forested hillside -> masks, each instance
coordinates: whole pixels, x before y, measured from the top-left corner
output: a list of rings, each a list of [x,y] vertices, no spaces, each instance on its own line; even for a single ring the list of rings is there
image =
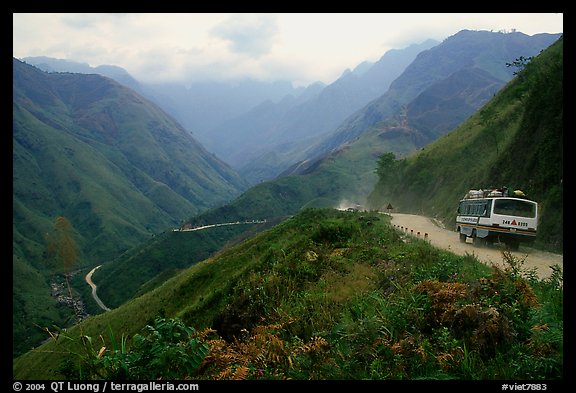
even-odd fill
[[[504,255],[506,269],[492,268],[479,262],[473,255],[460,256],[433,247],[423,240],[404,236],[391,226],[389,217],[382,213],[337,211],[333,209],[306,209],[282,223],[187,269],[154,290],[146,293],[113,310],[91,318],[15,360],[13,378],[20,379],[173,380],[370,380],[525,380],[545,382],[555,388],[563,376],[563,351],[562,276],[556,271],[548,280],[536,281],[513,254]]]
[[[324,169],[325,178],[304,175],[288,177],[256,186],[230,204],[191,218],[191,224],[273,215],[284,218],[283,222],[238,244],[224,248],[212,257],[172,273],[173,278],[144,285],[138,295],[113,310],[91,318],[13,361],[15,379],[74,379],[80,376],[98,379],[386,379],[530,380],[551,383],[563,380],[563,279],[560,267],[553,265],[551,277],[541,280],[523,267],[523,259],[509,252],[502,252],[505,269],[482,264],[472,255],[458,256],[395,230],[384,213],[301,208],[303,203],[320,205],[333,198],[329,186],[340,187]],[[396,159],[393,153],[381,154],[378,167],[379,182],[368,199],[373,209],[384,209],[391,202],[396,211],[423,213],[450,221],[458,200],[468,189],[504,184],[523,191],[541,203],[541,235],[538,246],[555,250],[562,248],[563,180],[563,38],[536,57],[511,63],[518,74],[490,101],[454,131],[406,158]],[[160,247],[141,248],[141,253],[168,259],[178,240],[176,232]],[[383,131],[373,128],[339,155],[361,152],[353,147],[377,138]],[[333,155],[318,163],[325,168],[346,162]]]
[[[223,222],[258,219],[277,220],[293,214],[305,207],[360,207],[385,210],[386,204],[391,202],[397,211],[416,212],[440,217],[451,226],[457,200],[465,193],[449,182],[465,178],[470,181],[470,187],[477,187],[474,176],[470,177],[470,169],[464,169],[455,158],[449,158],[444,162],[445,167],[439,167],[435,161],[423,167],[421,175],[414,175],[418,180],[410,179],[406,190],[411,190],[418,185],[421,179],[431,185],[448,184],[446,188],[437,191],[433,198],[415,193],[404,195],[401,186],[393,192],[395,200],[385,190],[380,196],[380,186],[372,193],[378,178],[376,172],[378,158],[391,152],[399,156],[409,156],[427,141],[436,138],[448,128],[450,124],[454,126],[464,120],[461,116],[487,100],[494,99],[494,113],[508,113],[509,108],[500,108],[501,102],[499,96],[486,92],[493,86],[494,79],[478,68],[460,70],[444,80],[432,84],[409,104],[406,109],[364,130],[361,136],[343,145],[321,158],[302,164],[302,168],[293,169],[298,175],[283,176],[273,181],[264,182],[253,187],[229,204],[209,210],[186,221],[192,226]],[[159,246],[156,250],[158,258],[138,257],[136,253],[129,258],[123,257],[120,265],[107,264],[95,273],[95,278],[102,282],[102,292],[118,302],[126,301],[140,291],[140,285],[146,288],[160,283],[159,277],[167,277],[159,266],[164,266],[171,275],[175,273],[174,267],[182,266],[183,259],[173,260],[167,247]],[[546,226],[553,221],[558,228],[562,228],[562,220],[551,221],[547,218],[543,218],[541,242],[537,246],[550,249],[558,249],[557,240],[546,236]],[[240,235],[239,228],[216,233],[210,241],[203,240],[202,244],[224,244]],[[439,153],[447,157],[460,154],[469,156],[469,150],[460,151],[463,141],[461,134],[450,137],[459,143],[447,148],[451,154]],[[205,256],[205,250],[188,253],[185,260],[194,263]],[[490,133],[488,141],[486,137],[474,143],[487,148],[494,137]],[[507,67],[505,63],[498,68],[507,68],[511,74],[518,71],[518,67]],[[146,272],[135,277],[126,273],[132,270]],[[545,161],[538,159],[533,165],[549,167]],[[175,234],[167,234],[167,244],[172,242]],[[438,213],[439,206],[444,206],[446,216]],[[407,118],[414,124],[420,124],[420,128],[406,124]],[[423,209],[422,204],[430,204],[435,209]],[[131,285],[121,285],[130,276]],[[553,208],[543,215],[557,214]],[[495,129],[493,135],[506,135]],[[431,152],[427,145],[421,153]],[[366,199],[371,192],[370,203]],[[523,104],[515,101],[516,107]],[[163,258],[164,263],[156,262]],[[478,114],[470,118],[477,119]],[[495,158],[496,150],[492,149]]]
[[[413,144],[418,148],[451,131],[493,97],[498,90],[513,77],[514,70],[506,66],[517,58],[535,56],[558,39],[559,34],[538,34],[531,36],[518,32],[507,33],[483,31],[462,30],[444,40],[441,44],[421,53],[391,85],[388,91],[348,118],[327,138],[313,148],[311,159],[314,155],[322,156],[346,143],[350,143],[370,129],[393,125],[392,131],[401,136],[410,136]],[[384,137],[388,139],[396,136],[389,133]]]
[[[403,159],[395,160],[393,155],[388,154],[380,159],[378,170],[379,182],[370,198],[370,207],[381,208],[390,202],[396,210],[419,213],[440,218],[450,225],[454,222],[458,201],[470,189],[506,186],[510,188],[523,190],[528,196],[540,203],[540,223],[537,245],[561,253],[563,248],[563,38],[555,43],[536,57],[519,59],[509,64],[517,73],[516,77],[491,100],[469,119],[452,132],[427,146],[417,153]]]
[[[210,154],[186,131],[156,106],[129,89],[103,76],[65,73],[48,74],[13,58],[13,265],[14,339],[15,347],[26,348],[40,338],[42,333],[36,326],[42,321],[66,318],[72,312],[57,304],[51,293],[51,282],[54,274],[108,261],[125,251],[167,229],[178,225],[182,219],[228,201],[238,195],[247,185],[241,177],[227,165]],[[63,267],[53,243],[59,234],[56,224],[59,217],[63,217],[67,223],[68,238],[73,241],[73,266]]]

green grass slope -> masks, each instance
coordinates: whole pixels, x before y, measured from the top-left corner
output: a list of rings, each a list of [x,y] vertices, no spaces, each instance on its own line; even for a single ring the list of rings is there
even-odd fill
[[[14,309],[15,354],[37,343],[41,333],[36,326],[46,316],[61,313],[50,294],[49,282],[53,275],[62,272],[47,252],[46,234],[53,233],[55,218],[64,215],[72,225],[77,258],[75,269],[106,262],[154,235],[178,224],[182,219],[232,199],[246,186],[243,180],[225,164],[208,153],[185,130],[153,104],[112,80],[96,75],[64,74],[48,74],[14,59],[13,64],[13,233],[13,303],[21,306]],[[28,292],[30,278],[36,291]],[[34,275],[25,274],[31,269],[35,270]]]
[[[166,278],[187,264],[197,263],[229,242],[234,242],[236,238],[248,236],[306,208],[345,207],[363,204],[376,183],[377,179],[374,169],[379,156],[390,149],[407,152],[414,150],[414,144],[407,138],[400,138],[382,143],[376,133],[370,138],[364,138],[363,142],[347,146],[318,162],[310,173],[279,178],[273,181],[265,182],[251,188],[229,204],[209,210],[188,220],[192,226],[250,220],[267,220],[267,224],[233,226],[186,233],[166,233],[106,264],[94,274],[94,279],[102,284],[100,291],[102,299],[108,299],[112,306],[120,305],[138,293],[143,285],[149,288],[162,282],[162,277]]]
[[[454,131],[428,145],[416,153],[401,160],[381,164],[379,181],[369,199],[371,208],[382,208],[390,203],[399,211],[419,213],[443,219],[448,226],[453,224],[459,199],[470,189],[506,186],[522,190],[529,196],[540,203],[540,222],[537,246],[558,252],[563,250],[563,41],[561,37],[556,43],[536,57],[490,101]]]
[[[419,151],[420,147],[434,137],[435,124],[442,129],[455,120],[450,108],[459,108],[472,99],[464,94],[473,85],[478,95],[484,97],[487,91],[476,87],[486,85],[483,73],[458,73],[457,77],[464,80],[457,85],[467,87],[459,90],[449,83],[438,84],[414,100],[405,110],[364,130],[362,135],[317,160],[301,163],[303,170],[294,167],[291,171],[300,174],[281,177],[255,186],[227,205],[210,210],[189,220],[194,225],[257,219],[278,219],[293,214],[306,207],[368,206],[375,209],[384,209],[389,202],[398,210],[436,216],[450,225],[454,218],[455,207],[460,197],[470,188],[506,185],[523,189],[541,202],[541,223],[538,247],[558,251],[562,245],[562,194],[561,137],[562,133],[561,114],[562,107],[561,96],[561,59],[545,60],[549,56],[556,57],[560,41],[531,63],[503,92],[492,97],[489,103],[471,117],[460,127],[443,138]],[[129,272],[138,270],[146,261],[136,258],[123,260],[124,265],[122,274],[111,265],[104,266],[94,277],[104,282],[103,293],[117,292],[111,296],[119,305],[137,293],[134,283],[122,285],[128,279],[138,281],[138,286],[151,279],[150,275],[133,276]],[[379,157],[390,152],[406,157],[417,151],[414,156],[398,162],[396,171],[378,184],[377,170]],[[214,233],[221,245],[239,235],[235,230],[226,234]],[[553,72],[557,82],[541,87],[538,80],[547,81],[547,72]],[[181,263],[169,258],[169,247],[164,247],[165,266]],[[203,242],[215,240],[206,232]],[[426,123],[427,127],[416,127],[414,123]],[[555,65],[539,66],[551,60]],[[537,120],[525,118],[524,114],[529,114]],[[191,253],[187,259],[192,263],[193,257]],[[543,75],[532,77],[533,72]],[[533,101],[537,98],[546,102]]]
[[[437,249],[420,239],[404,236],[390,225],[389,218],[384,214],[323,209],[306,209],[290,219],[185,270],[156,288],[111,311],[90,318],[13,361],[14,379],[304,379],[561,379],[563,375],[562,278],[556,274],[546,281],[539,281],[516,260],[508,256],[509,270],[501,270],[484,265],[470,255],[462,257]]]
[[[113,256],[151,235],[166,229],[183,218],[227,201],[238,194],[245,184],[231,169],[208,153],[180,126],[153,104],[111,80],[95,75],[67,74],[47,74],[14,59],[13,137],[14,145],[13,172],[14,200],[39,216],[53,219],[57,214],[67,216],[78,231],[80,246],[91,245],[85,248],[85,258],[104,258]],[[18,227],[29,227],[17,221]]]

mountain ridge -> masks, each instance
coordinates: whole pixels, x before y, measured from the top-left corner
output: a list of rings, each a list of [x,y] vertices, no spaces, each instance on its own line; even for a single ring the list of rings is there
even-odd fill
[[[459,258],[403,235],[387,224],[385,216],[374,212],[338,212],[332,209],[301,209],[320,196],[328,198],[338,191],[337,178],[328,176],[322,184],[317,171],[310,172],[318,177],[292,176],[254,186],[231,203],[191,218],[190,222],[261,214],[296,215],[274,228],[187,269],[163,284],[126,302],[116,310],[88,319],[81,333],[102,338],[103,356],[108,356],[115,343],[109,333],[132,335],[151,327],[153,316],[180,317],[190,326],[201,328],[217,326],[219,333],[251,338],[259,332],[255,329],[242,336],[242,327],[252,329],[270,322],[269,329],[286,334],[298,343],[316,336],[329,340],[339,366],[314,360],[296,364],[296,378],[327,375],[334,377],[388,379],[412,376],[420,378],[521,379],[537,376],[543,380],[563,378],[562,277],[556,274],[553,280],[537,283],[513,260],[509,270],[488,272],[471,255]],[[407,182],[385,182],[381,186],[400,185],[395,200],[432,215],[439,200],[445,200],[447,209],[455,210],[454,202],[482,172],[494,181],[509,181],[514,174],[518,187],[534,176],[534,187],[525,191],[550,192],[541,195],[547,223],[562,217],[562,164],[563,104],[563,37],[533,59],[485,105],[459,127],[401,162],[413,161],[409,171],[383,171],[392,177],[399,172]],[[38,351],[31,351],[14,361],[14,377],[35,378],[41,372],[53,379],[77,371],[71,361],[65,362],[66,350],[72,351],[67,340],[49,342]],[[359,139],[350,142],[317,166],[334,170],[348,154],[366,154],[366,149],[356,149],[358,144],[369,144],[393,128],[370,127]],[[522,172],[502,171],[518,158],[509,153],[516,149],[522,149]],[[486,161],[476,167],[476,174],[464,170],[475,157],[487,151]],[[389,195],[374,192],[371,208],[381,208]],[[431,371],[422,354],[424,349],[430,362],[439,362],[442,371]],[[442,358],[450,348],[456,349],[448,359],[462,359],[453,366]],[[360,360],[365,367],[361,373],[352,373]],[[278,335],[271,335],[265,343],[278,343]],[[553,289],[540,299],[547,284]],[[252,377],[261,369],[254,366]],[[459,156],[446,154],[457,150]],[[438,323],[445,317],[449,324]],[[520,354],[525,360],[517,364]],[[473,336],[485,330],[486,335]],[[475,348],[466,353],[462,348]],[[472,358],[474,367],[467,366]]]
[[[502,186],[509,183],[513,189],[520,189],[538,202],[540,211],[539,224],[538,246],[556,252],[561,252],[563,247],[563,40],[561,36],[557,41],[525,65],[510,82],[485,105],[465,122],[450,133],[436,140],[412,155],[399,159],[387,169],[379,168],[380,173],[389,173],[389,176],[381,176],[377,185],[369,198],[370,206],[377,208],[387,203],[408,212],[424,212],[449,224],[454,222],[456,214],[454,208],[458,201],[468,190]]]
[[[420,53],[417,57],[391,85],[388,91],[349,117],[327,138],[312,148],[308,160],[318,157],[341,145],[358,137],[362,132],[400,111],[407,104],[435,83],[450,76],[453,72],[474,66],[489,72],[493,77],[501,80],[500,87],[512,78],[514,71],[505,65],[520,56],[529,57],[537,54],[555,41],[561,35],[544,33],[531,36],[519,32],[509,33],[495,33],[484,31],[463,30],[444,40],[441,44]],[[464,116],[469,115],[473,112],[467,111]],[[492,51],[496,46],[496,52]]]
[[[281,174],[286,167],[306,156],[310,146],[316,145],[330,134],[347,117],[375,98],[386,92],[392,82],[415,57],[419,53],[437,44],[435,40],[427,40],[418,44],[414,44],[402,49],[392,49],[383,54],[379,60],[361,72],[344,72],[342,76],[326,87],[315,97],[295,107],[289,108],[270,126],[273,138],[265,138],[264,142],[255,141],[254,146],[263,145],[251,157],[244,157],[238,163],[240,173],[250,179],[252,183],[273,178]],[[270,154],[276,158],[276,163],[267,158]],[[267,130],[261,130],[265,135],[271,132]],[[248,123],[255,120],[249,119]]]
[[[47,252],[47,235],[53,233],[57,217],[64,216],[72,224],[78,267],[108,260],[162,231],[175,226],[186,217],[230,200],[247,186],[243,179],[227,165],[210,154],[186,131],[156,106],[133,91],[108,78],[98,75],[46,73],[13,58],[13,225],[14,303],[25,305],[15,312],[14,331],[18,333],[14,346],[25,345],[30,338],[42,335],[25,319],[52,312],[58,308],[50,294],[48,278],[58,272]],[[20,274],[31,270],[36,284],[34,295],[18,291],[25,285]]]
[[[285,177],[273,182],[266,182],[250,189],[231,203],[220,208],[215,208],[197,217],[193,217],[187,221],[206,220],[210,223],[210,218],[225,218],[232,221],[239,217],[247,219],[265,219],[290,215],[304,207],[317,207],[334,206],[344,198],[354,199],[350,191],[359,191],[359,184],[366,191],[377,181],[374,172],[374,163],[392,145],[380,144],[381,140],[388,138],[388,143],[394,143],[394,151],[403,151],[406,155],[414,151],[414,141],[410,139],[418,134],[405,132],[410,128],[395,128],[395,122],[402,120],[400,116],[375,125],[366,129],[365,135],[371,134],[370,139],[365,137],[347,140],[321,159],[303,169],[302,175]],[[106,274],[106,265],[95,274]],[[51,100],[52,96],[48,93],[44,99]],[[392,138],[395,134],[404,138]],[[364,202],[356,199],[356,204]],[[365,150],[367,145],[372,150]],[[360,144],[366,145],[359,149]],[[132,262],[138,263],[137,259]]]
[[[465,107],[467,113],[472,113],[475,108],[480,108],[483,103],[492,99],[501,82],[482,69],[469,67],[429,84],[429,88],[394,116],[364,130],[363,134],[342,144],[328,154],[306,162],[275,180],[261,183],[248,190],[228,205],[212,209],[186,221],[192,226],[221,222],[233,222],[237,220],[266,219],[288,216],[305,207],[367,206],[367,199],[378,181],[375,171],[379,157],[391,151],[399,153],[401,157],[407,156],[426,146],[430,141],[468,119],[455,117],[453,111],[447,109]],[[110,286],[117,287],[121,277],[112,273],[109,267],[105,266],[97,273],[101,278],[105,277]],[[437,112],[428,113],[428,106],[443,105],[448,116],[439,117]],[[407,111],[413,114],[413,121],[426,125],[427,133],[414,127],[406,115]],[[451,83],[454,79],[464,79],[458,88]],[[472,92],[470,86],[475,86]]]

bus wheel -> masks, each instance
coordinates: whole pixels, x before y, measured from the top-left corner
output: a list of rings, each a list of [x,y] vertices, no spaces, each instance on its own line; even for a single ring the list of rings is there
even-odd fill
[[[466,234],[460,233],[459,235],[459,239],[461,243],[465,243],[467,238]]]
[[[473,244],[478,247],[481,247],[486,245],[487,243],[485,238],[480,238],[474,235],[473,238]]]

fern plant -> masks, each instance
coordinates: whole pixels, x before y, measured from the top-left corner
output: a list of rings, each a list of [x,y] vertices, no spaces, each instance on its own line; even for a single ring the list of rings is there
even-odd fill
[[[134,335],[130,343],[126,337],[122,335],[120,346],[116,345],[113,335],[111,335],[112,349],[108,349],[102,336],[98,336],[102,346],[97,346],[98,341],[89,336],[83,335],[79,338],[85,353],[80,356],[79,377],[83,379],[147,380],[166,379],[181,379],[194,377],[199,367],[208,353],[209,347],[197,334],[194,328],[187,326],[178,318],[169,319],[157,317],[152,325],[145,326],[143,333]]]

